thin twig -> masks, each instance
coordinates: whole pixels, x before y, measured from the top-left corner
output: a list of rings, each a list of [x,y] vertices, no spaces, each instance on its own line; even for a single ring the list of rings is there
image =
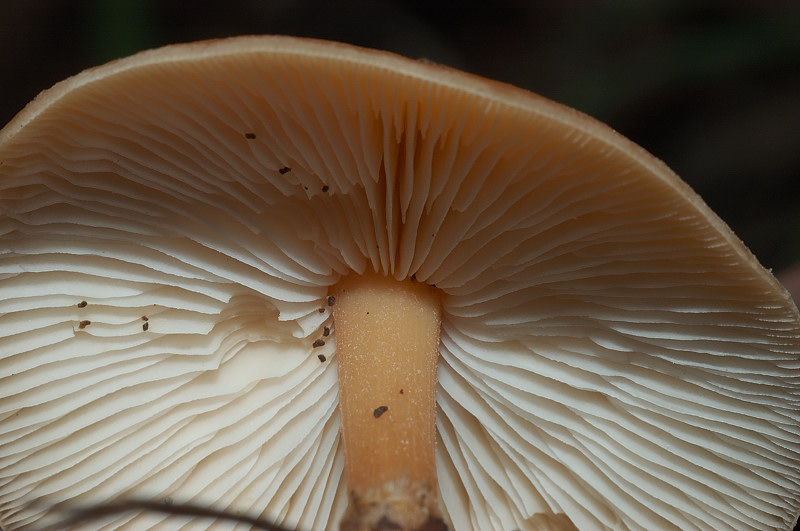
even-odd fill
[[[165,513],[170,515],[189,516],[203,518],[221,519],[248,524],[254,529],[262,529],[268,531],[296,531],[257,518],[211,509],[206,507],[184,504],[177,505],[143,500],[128,500],[81,508],[71,509],[68,517],[58,523],[43,529],[40,531],[57,531],[76,524],[82,524],[108,516],[131,511],[148,511]]]

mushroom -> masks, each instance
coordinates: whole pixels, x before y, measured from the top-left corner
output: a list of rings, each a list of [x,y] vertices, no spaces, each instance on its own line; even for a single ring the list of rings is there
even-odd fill
[[[45,91],[0,132],[0,526],[7,530],[58,524],[71,510],[138,500],[238,513],[299,529],[392,527],[439,529],[605,529],[790,529],[800,509],[800,317],[789,296],[716,215],[662,163],[600,123],[528,92],[435,65],[344,45],[284,37],[243,37],[160,48],[84,72]],[[96,524],[137,529],[187,523],[187,515],[149,511],[103,512]]]

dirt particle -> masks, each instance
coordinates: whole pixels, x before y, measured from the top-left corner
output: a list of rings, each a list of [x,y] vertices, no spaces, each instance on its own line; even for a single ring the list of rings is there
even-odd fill
[[[387,516],[382,516],[377,523],[375,529],[378,529],[388,531],[402,531],[405,527],[393,521]],[[423,528],[418,529],[424,529],[427,531],[427,527]]]
[[[83,320],[79,322],[79,329],[84,329],[91,324],[91,321],[87,320]]]
[[[313,346],[315,348],[317,348],[325,345],[325,341],[321,339],[318,339],[314,341]]]
[[[329,336],[330,332],[330,328],[326,326],[323,329],[323,336],[325,337]]]
[[[326,309],[325,311],[325,308],[319,308],[318,311],[320,313],[325,313]]]
[[[322,354],[318,354],[317,356],[321,363],[324,363],[326,360],[326,356]]]
[[[141,316],[141,320],[146,321],[150,320],[149,319],[146,315],[142,315],[144,316]]]
[[[322,188],[322,191],[323,193],[328,192],[329,188],[329,186],[328,185],[324,185]]]
[[[256,139],[256,134],[251,132],[245,133],[245,138],[249,140]]]
[[[376,419],[380,417],[388,410],[388,406],[380,406],[374,410],[373,414]]]
[[[86,300],[79,302],[77,305],[78,308],[85,308],[87,305],[88,304]]]
[[[279,172],[279,174],[283,175],[287,173],[292,169],[287,166],[283,166],[278,170]]]
[[[401,388],[399,391],[399,394],[404,394],[404,389]]]
[[[328,296],[327,298],[327,302],[328,306],[333,306],[335,302],[335,297],[333,296]]]

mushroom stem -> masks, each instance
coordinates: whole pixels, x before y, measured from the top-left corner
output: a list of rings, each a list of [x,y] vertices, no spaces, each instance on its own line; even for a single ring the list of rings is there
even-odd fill
[[[333,310],[337,348],[340,404],[345,463],[345,477],[349,494],[349,506],[341,525],[342,530],[397,529],[446,529],[439,507],[435,460],[435,403],[436,369],[441,321],[441,306],[438,291],[429,286],[412,280],[401,281],[374,274],[348,276],[340,281],[332,292],[335,297]]]

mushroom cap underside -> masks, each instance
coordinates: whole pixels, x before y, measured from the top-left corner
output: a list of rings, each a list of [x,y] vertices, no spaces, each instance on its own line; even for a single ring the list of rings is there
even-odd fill
[[[163,500],[249,514],[301,529],[324,528],[344,510],[336,371],[335,327],[325,297],[341,276],[370,270],[435,285],[441,292],[443,309],[439,368],[437,465],[443,504],[456,529],[535,529],[539,522],[564,515],[579,528],[789,529],[800,511],[800,329],[797,310],[786,293],[696,195],[658,160],[591,118],[521,90],[430,64],[349,46],[284,37],[246,37],[161,48],[90,70],[45,91],[0,132],[0,525],[5,529],[56,522],[66,509],[133,499]],[[140,528],[186,517],[129,512],[100,521]]]

